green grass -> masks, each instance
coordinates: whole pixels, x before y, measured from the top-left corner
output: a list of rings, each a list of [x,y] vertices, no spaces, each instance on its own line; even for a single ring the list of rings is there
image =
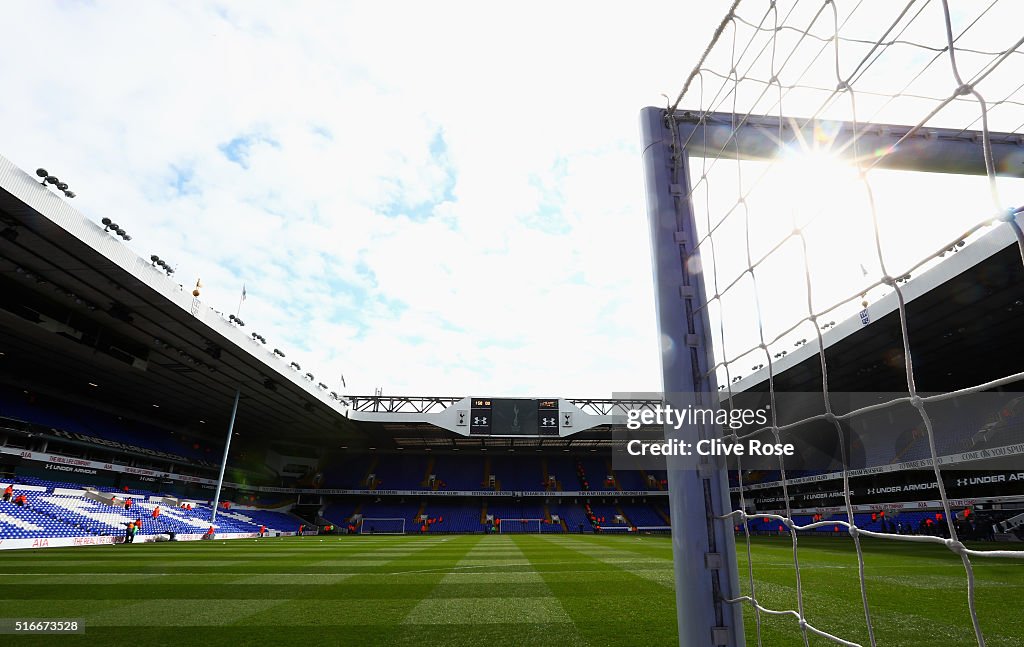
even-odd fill
[[[87,628],[84,636],[2,636],[2,645],[266,645],[283,644],[390,645],[668,646],[678,644],[670,541],[660,537],[501,536],[300,538],[152,544],[0,552],[0,618],[80,618]],[[960,560],[944,549],[872,540],[865,545],[868,589],[878,645],[974,645],[966,602],[966,580]],[[854,554],[849,540],[801,538],[800,555],[805,608],[811,624],[849,640],[867,643]],[[979,610],[989,647],[1024,645],[1024,562],[976,560]],[[795,579],[789,540],[767,539],[754,541],[755,585],[760,603],[775,609],[796,608]],[[791,616],[761,616],[763,646],[803,645],[799,630]],[[744,610],[749,645],[757,645],[754,613]],[[748,586],[745,550],[740,551],[740,579],[745,593]],[[811,636],[810,645],[833,644]]]

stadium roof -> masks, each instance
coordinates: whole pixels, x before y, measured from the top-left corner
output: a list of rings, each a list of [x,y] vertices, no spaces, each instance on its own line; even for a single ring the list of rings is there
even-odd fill
[[[1024,314],[1024,264],[1016,236],[1008,224],[998,224],[995,229],[944,257],[900,287],[907,304],[908,331],[917,389],[921,392],[946,392],[986,383],[1024,370],[1024,337],[1021,333],[1020,319]],[[903,342],[896,292],[890,292],[857,315],[821,331],[828,369],[829,389],[834,392],[907,392]],[[821,391],[822,381],[817,339],[807,339],[805,343],[787,351],[786,355],[773,361],[774,385],[777,392]],[[768,390],[768,365],[744,376],[730,387],[733,393]],[[750,355],[752,361],[763,362],[763,354]]]
[[[0,376],[1,383],[133,417],[139,420],[216,439],[224,435],[236,386],[242,392],[236,429],[245,437],[298,442],[334,448],[475,447],[584,447],[611,442],[607,426],[620,402],[613,400],[574,400],[581,422],[570,438],[468,438],[438,425],[435,416],[461,397],[420,398],[379,396],[344,397],[318,386],[242,327],[200,300],[159,267],[138,256],[101,225],[88,220],[55,191],[0,156]]]
[[[0,381],[89,405],[130,412],[138,419],[215,438],[225,433],[235,387],[242,392],[237,429],[244,435],[335,447],[481,448],[496,447],[568,448],[608,445],[616,400],[562,400],[566,409],[578,412],[582,424],[555,437],[471,437],[441,422],[441,414],[463,397],[338,396],[312,382],[242,328],[191,295],[188,290],[73,209],[64,198],[0,156]],[[1014,358],[1024,357],[1024,339],[1014,322],[1024,310],[1024,279],[1019,248],[1009,227],[1000,226],[906,282],[911,341],[920,391],[952,390],[1006,375]],[[857,316],[823,332],[832,390],[838,391],[899,391],[906,388],[895,294],[890,294],[867,307],[867,325]],[[814,339],[774,361],[777,391],[820,390],[820,371]],[[732,385],[732,392],[766,389],[767,369],[758,370]]]
[[[542,450],[608,447],[620,444],[611,433],[614,426],[624,424],[626,413],[631,409],[648,407],[657,401],[646,399],[558,399],[558,417],[569,414],[568,418],[559,422],[556,435],[471,435],[468,419],[472,406],[470,397],[350,396],[350,416],[367,430],[373,440],[388,439],[398,448],[462,449],[527,448]],[[460,411],[464,417],[460,424]]]
[[[243,328],[230,322],[157,267],[133,253],[119,239],[75,210],[65,198],[0,156],[0,370],[0,381],[86,404],[151,416],[150,422],[220,437],[226,429],[236,386],[241,392],[237,429],[244,435],[255,433],[296,441],[311,440],[344,431],[352,425],[344,418],[345,405],[296,371]]]

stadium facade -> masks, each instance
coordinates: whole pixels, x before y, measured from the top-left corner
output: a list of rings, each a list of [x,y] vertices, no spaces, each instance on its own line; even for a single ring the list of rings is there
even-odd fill
[[[100,224],[87,220],[45,184],[0,158],[0,437],[0,482],[28,495],[27,507],[6,506],[0,521],[0,547],[120,542],[125,523],[160,506],[163,514],[142,525],[143,539],[202,537],[217,505],[217,534],[249,538],[264,525],[271,532],[483,533],[504,532],[578,533],[667,531],[671,526],[665,470],[614,469],[627,411],[657,404],[645,398],[574,399],[557,397],[495,398],[486,394],[434,397],[344,395],[333,391],[237,319],[218,312],[157,263],[136,256]],[[1012,321],[1024,310],[1019,258],[1013,240],[998,230],[952,255],[905,285],[922,367],[921,389],[947,392],[1004,373],[1024,349]],[[1024,471],[1015,470],[1014,456],[1024,455],[1024,407],[1009,394],[992,409],[978,408],[945,437],[944,454],[956,467],[945,486],[956,504],[1008,538],[1010,529],[993,525],[1017,515],[1024,499]],[[921,439],[911,426],[890,434],[850,433],[848,441],[861,461],[850,480],[853,501],[867,528],[916,527],[936,513],[934,481],[923,462]],[[896,321],[894,298],[884,298],[825,334],[835,392],[898,392],[903,378],[893,357]],[[798,518],[843,519],[841,479],[828,462],[794,467],[789,474],[789,495]],[[812,348],[803,346],[776,364],[775,390],[801,393],[820,381]],[[750,513],[779,513],[781,496],[777,471],[747,468],[742,476]],[[767,388],[763,369],[732,385],[733,399],[758,398]],[[751,519],[754,532],[776,533],[776,523]],[[223,493],[215,503],[220,463],[227,458]],[[732,470],[732,497],[739,506],[739,474]],[[805,454],[819,448],[812,439],[801,446]]]

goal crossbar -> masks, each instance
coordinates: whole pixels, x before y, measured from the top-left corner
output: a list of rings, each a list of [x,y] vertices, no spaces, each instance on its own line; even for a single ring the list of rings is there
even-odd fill
[[[971,175],[986,175],[982,143],[987,136],[997,176],[1024,177],[1024,136],[1016,133],[1000,133],[935,127],[819,120],[711,112],[676,111],[670,118],[663,108],[648,107],[643,110],[641,119],[647,146],[669,118],[675,122],[682,144],[688,154],[703,157],[727,157],[748,161],[767,161],[777,157],[780,149],[815,140],[815,129],[824,124],[829,132],[830,151],[838,157],[852,157],[855,151],[884,151],[882,155],[872,157],[870,166],[888,169]],[[911,145],[919,142],[927,145]]]

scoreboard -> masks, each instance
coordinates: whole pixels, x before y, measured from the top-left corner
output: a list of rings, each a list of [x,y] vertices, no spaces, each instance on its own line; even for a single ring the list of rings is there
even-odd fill
[[[559,415],[558,399],[515,399],[471,398],[470,435],[519,436],[557,436]]]

